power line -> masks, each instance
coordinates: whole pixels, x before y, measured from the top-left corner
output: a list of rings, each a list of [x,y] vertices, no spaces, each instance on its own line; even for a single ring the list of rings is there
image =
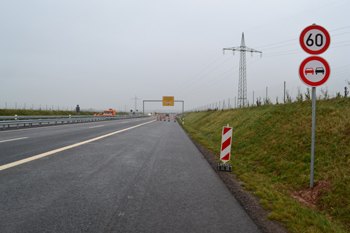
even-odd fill
[[[296,53],[303,52],[299,49],[296,49],[292,50],[285,51],[273,53],[268,53],[264,56],[265,58],[268,57],[275,57],[272,55],[288,55]],[[336,48],[348,46],[347,44],[346,45],[332,46],[334,45],[345,43],[349,43],[350,43],[350,41],[342,41],[340,42],[332,43],[332,45],[329,49],[332,50],[330,49]]]
[[[175,92],[179,89],[186,85],[189,81],[190,82],[198,76],[212,65],[216,63],[217,61],[223,57],[223,55],[219,55],[221,56],[215,58],[215,60],[208,65],[206,65],[206,69],[205,67],[202,71],[199,72],[195,75],[191,77],[188,81],[183,83],[173,91]]]
[[[335,1],[325,5],[315,8],[314,8],[311,10],[310,10],[300,13],[283,18],[269,23],[252,28],[246,31],[251,31],[256,29],[259,28],[266,27],[266,26],[281,22],[282,21],[284,21],[288,19],[296,17],[301,15],[315,11],[337,3],[340,2],[345,1],[343,0],[337,0],[339,1]]]
[[[279,44],[281,44],[293,41],[297,41],[300,39],[298,38],[294,38],[296,39],[284,40],[286,41],[277,42],[265,45],[259,46],[256,47],[260,49],[262,48],[271,46]],[[350,28],[350,26],[344,26],[346,27],[336,28],[338,29],[328,30],[330,31],[334,31],[341,30],[346,28]],[[336,36],[342,35],[345,34],[350,33],[350,31],[346,32],[345,32],[337,34],[331,35],[331,37]],[[293,44],[287,44],[289,45],[285,45],[288,46]],[[278,47],[282,47],[284,46],[280,46]],[[297,43],[298,42],[294,43],[297,44]],[[275,48],[274,46],[273,48]],[[265,48],[264,50],[266,50]]]
[[[229,78],[231,78],[233,75],[239,71],[239,69],[235,69],[239,66],[237,65],[233,68],[232,68],[225,72],[213,79],[200,86],[199,86],[195,89],[191,90],[191,93],[188,93],[189,94],[192,96],[196,95],[197,94],[207,88],[216,85],[220,84],[222,80]],[[250,65],[261,59],[257,59],[253,61],[248,63],[248,65]],[[231,73],[229,73],[231,71],[235,71]],[[185,94],[186,96],[187,94],[187,93]],[[228,72],[229,74],[227,74]]]
[[[293,45],[299,44],[297,43],[293,43],[291,44],[284,45],[282,46],[278,46],[270,48],[264,49],[265,50],[269,50],[279,48],[288,46]]]
[[[198,81],[202,79],[208,75],[210,73],[216,69],[221,66],[225,63],[233,57],[231,57],[225,60],[217,66],[212,69],[209,71],[204,75],[198,78],[200,79],[196,80],[194,81]],[[186,87],[181,90],[175,93],[178,94],[176,93],[181,93],[183,91],[190,86],[188,84],[191,82],[188,82]]]
[[[283,42],[278,42],[266,45],[262,46],[258,46],[257,48],[261,48],[266,47],[273,45],[284,43],[297,40],[298,39],[290,39],[292,40],[281,41]]]
[[[350,26],[346,26],[341,28],[331,30],[329,31],[334,31],[341,30],[345,28],[350,28]]]

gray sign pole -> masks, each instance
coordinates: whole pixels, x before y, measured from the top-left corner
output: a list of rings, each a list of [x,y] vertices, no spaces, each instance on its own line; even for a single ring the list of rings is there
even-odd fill
[[[315,133],[316,115],[316,87],[312,87],[312,126],[311,150],[311,168],[310,185],[310,189],[313,189],[314,171],[314,163],[315,145]]]
[[[316,56],[312,56],[305,59],[301,64],[299,68],[299,76],[304,83],[312,87],[312,128],[311,151],[311,166],[310,187],[311,191],[313,189],[314,171],[315,143],[315,136],[316,114],[316,86],[319,86],[323,84],[328,80],[330,73],[330,68],[326,60],[320,57]],[[328,31],[319,25],[314,24],[305,28],[300,35],[299,40],[301,46],[304,51],[310,54],[314,55],[318,55],[326,51],[330,45],[331,39]],[[316,69],[316,76],[318,67],[324,67],[324,72],[322,72],[323,76],[321,80],[316,81],[307,77],[308,71],[312,71],[313,76]]]

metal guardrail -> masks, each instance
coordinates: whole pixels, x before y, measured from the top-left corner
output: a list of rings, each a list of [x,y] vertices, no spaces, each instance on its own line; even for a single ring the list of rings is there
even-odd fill
[[[16,126],[18,129],[20,126],[27,127],[25,126],[31,127],[34,125],[38,125],[40,126],[44,124],[50,125],[51,124],[64,124],[88,122],[98,121],[113,120],[128,119],[132,118],[149,117],[145,115],[117,115],[113,116],[83,115],[78,115],[70,116],[65,116],[0,116],[0,126],[4,130],[12,126]]]

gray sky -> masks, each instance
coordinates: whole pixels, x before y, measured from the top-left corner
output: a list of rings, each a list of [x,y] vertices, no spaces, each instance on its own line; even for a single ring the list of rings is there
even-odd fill
[[[135,107],[134,97],[138,96],[137,107],[142,112],[142,100],[161,100],[163,96],[174,96],[176,100],[184,100],[186,110],[217,102],[231,98],[231,105],[238,92],[239,53],[227,52],[223,54],[222,48],[239,46],[241,42],[241,34],[245,33],[246,46],[263,51],[263,56],[247,54],[247,83],[249,100],[254,90],[255,96],[264,96],[268,85],[270,98],[274,99],[283,93],[283,82],[287,80],[287,86],[294,90],[298,87],[307,88],[299,79],[298,69],[301,62],[309,55],[301,49],[298,41],[301,30],[314,23],[320,25],[327,29],[331,35],[331,46],[322,56],[331,66],[332,73],[327,85],[333,85],[343,90],[347,76],[349,81],[350,27],[350,0],[178,0],[174,1],[160,0],[16,0],[0,0],[0,108],[9,107],[28,108],[49,107],[72,108],[78,104],[83,108],[129,110]],[[146,111],[181,111],[181,103],[176,103],[174,107],[162,107],[160,102],[156,104],[145,104]]]

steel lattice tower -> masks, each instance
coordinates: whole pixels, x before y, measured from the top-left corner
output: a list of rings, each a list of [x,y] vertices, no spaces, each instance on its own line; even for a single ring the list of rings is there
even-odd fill
[[[259,53],[262,54],[262,52],[245,46],[244,33],[242,33],[241,45],[236,47],[228,48],[223,48],[223,51],[228,50],[236,51],[240,51],[239,75],[238,94],[238,103],[237,103],[239,107],[243,107],[247,106],[247,90],[246,69],[246,52],[251,52],[252,55],[255,51],[255,53]]]

